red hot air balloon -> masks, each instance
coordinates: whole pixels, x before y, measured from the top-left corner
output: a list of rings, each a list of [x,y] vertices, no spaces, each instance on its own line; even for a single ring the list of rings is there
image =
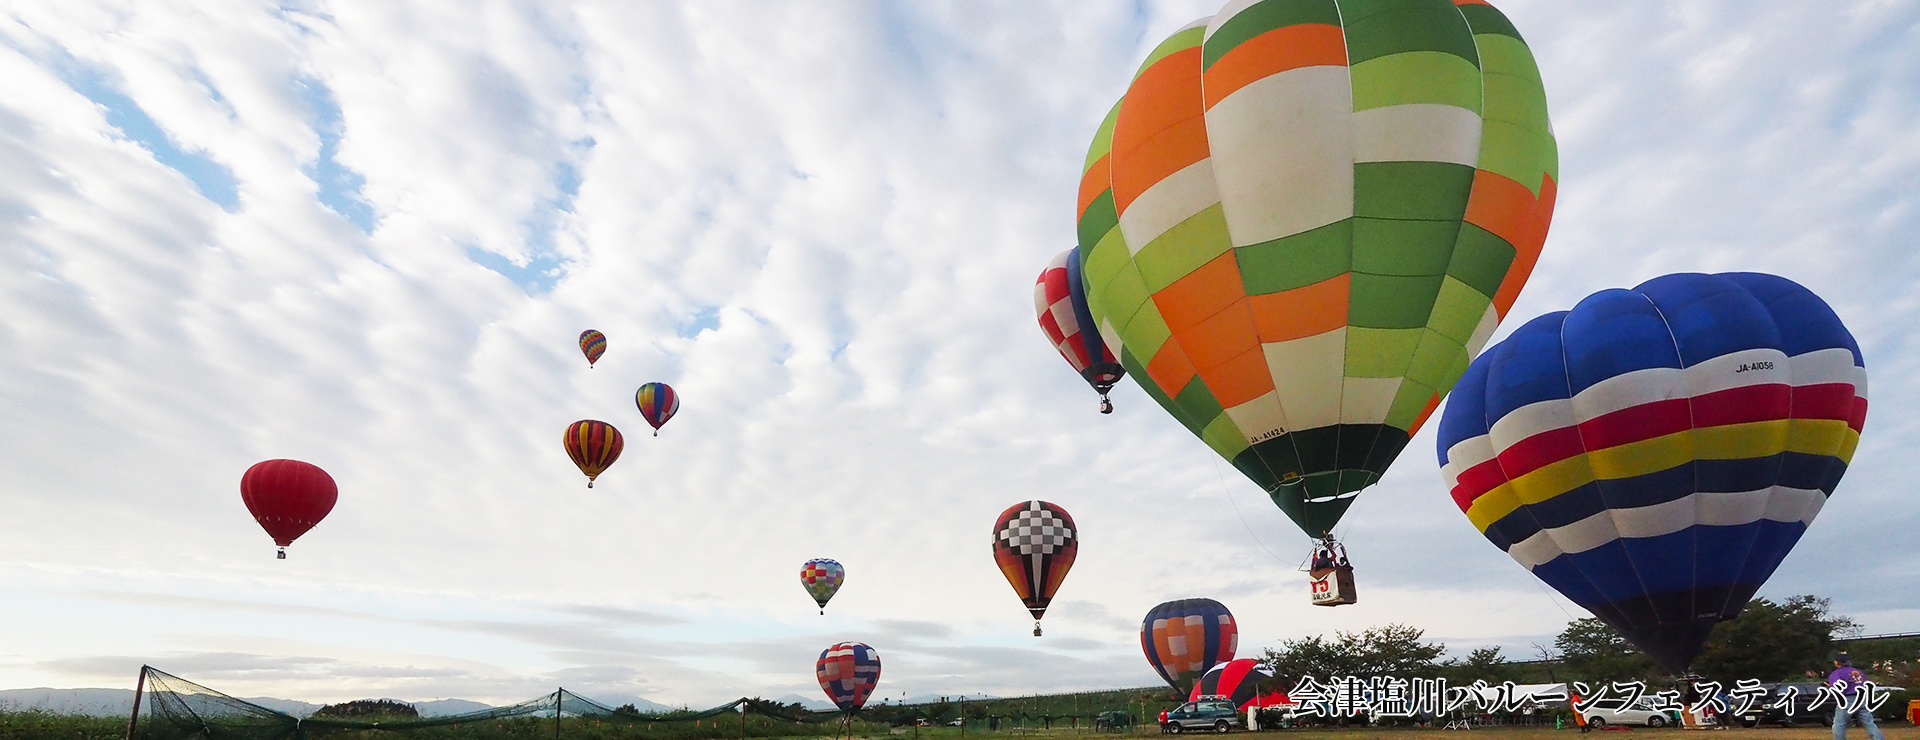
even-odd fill
[[[285,559],[285,548],[327,516],[337,501],[337,484],[325,471],[309,463],[286,459],[274,459],[255,464],[244,473],[240,486],[243,502],[256,520],[274,540],[279,549],[276,558]]]
[[[613,425],[598,420],[581,420],[570,425],[563,440],[568,454],[579,468],[589,479],[588,488],[592,488],[594,480],[618,459],[624,447],[623,437]]]
[[[1258,698],[1263,684],[1272,682],[1275,677],[1272,669],[1255,660],[1243,658],[1222,663],[1211,668],[1195,683],[1189,696],[1190,702],[1212,697],[1228,700],[1238,709],[1245,709]]]
[[[579,345],[591,368],[605,352],[607,348],[607,338],[603,333],[597,330],[589,329],[582,332],[579,338]]]
[[[657,382],[649,382],[640,387],[636,393],[635,399],[636,405],[645,419],[654,429],[654,436],[658,436],[658,430],[677,413],[680,403],[677,393],[668,384]]]
[[[1042,636],[1040,620],[1075,559],[1078,541],[1076,525],[1065,510],[1048,502],[1034,500],[1014,505],[1001,513],[994,526],[993,550],[996,562],[1035,620],[1034,636]]]

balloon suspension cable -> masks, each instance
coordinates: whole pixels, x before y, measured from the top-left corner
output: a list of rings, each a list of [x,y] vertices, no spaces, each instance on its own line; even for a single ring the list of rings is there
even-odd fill
[[[1108,397],[1104,394],[1102,394],[1100,402],[1100,413],[1105,414],[1111,414],[1114,408],[1112,403]]]
[[[276,558],[282,560],[286,559],[286,553],[284,547],[279,547],[277,551]]]

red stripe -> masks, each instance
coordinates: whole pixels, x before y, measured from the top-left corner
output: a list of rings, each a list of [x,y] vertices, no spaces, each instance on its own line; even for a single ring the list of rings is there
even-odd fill
[[[1849,420],[1849,427],[1856,432],[1862,431],[1868,408],[1868,399],[1861,397],[1856,397],[1854,400],[1853,410]]]
[[[1797,386],[1792,389],[1792,417],[1796,419],[1822,419],[1848,421],[1852,418],[1856,389],[1851,383],[1832,383],[1815,385]]]
[[[1462,511],[1467,511],[1476,499],[1509,480],[1498,460],[1492,459],[1462,471],[1452,492],[1453,498]]]
[[[1587,449],[1598,450],[1662,436],[1691,428],[1691,417],[1688,398],[1656,401],[1615,411],[1581,423],[1578,427]]]
[[[1782,420],[1791,418],[1793,389],[1786,384],[1768,383],[1732,388],[1698,396],[1692,398],[1693,428],[1702,428],[1747,423]]]
[[[1578,427],[1569,426],[1537,433],[1518,442],[1504,450],[1499,451],[1497,456],[1502,468],[1506,470],[1509,478],[1517,478],[1545,466],[1580,454],[1585,451]]]

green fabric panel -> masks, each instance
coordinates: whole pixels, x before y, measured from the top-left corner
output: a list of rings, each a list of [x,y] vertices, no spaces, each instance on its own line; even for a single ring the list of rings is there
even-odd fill
[[[1478,164],[1479,168],[1510,178],[1522,184],[1538,196],[1542,173],[1553,174],[1557,169],[1557,159],[1552,140],[1504,121],[1488,120],[1483,123],[1482,145]]]
[[[1156,293],[1231,249],[1232,245],[1221,205],[1216,203],[1171,228],[1147,244],[1135,255],[1134,260],[1150,291]]]
[[[1472,192],[1475,168],[1461,164],[1442,162],[1364,162],[1354,164],[1354,208],[1355,216],[1388,219],[1445,220],[1457,221],[1463,218]]]
[[[1491,297],[1482,293],[1449,275],[1444,279],[1428,323],[1429,328],[1463,346],[1472,336],[1491,301]]]
[[[1153,383],[1146,371],[1146,361],[1133,354],[1131,350],[1123,346],[1120,361],[1127,372],[1150,397],[1192,433],[1199,436],[1204,428],[1204,424],[1196,422],[1187,416],[1184,410],[1162,389]]]
[[[1491,6],[1485,5],[1461,5],[1456,8],[1476,36],[1494,34],[1510,37],[1516,41],[1523,41],[1517,29],[1503,13]]]
[[[1196,375],[1187,384],[1174,398],[1175,403],[1192,419],[1197,423],[1204,422],[1205,426],[1211,427],[1218,417],[1224,416],[1223,408],[1200,377]]]
[[[1171,331],[1157,307],[1151,301],[1147,301],[1125,318],[1125,324],[1115,320],[1114,325],[1119,333],[1123,346],[1136,347],[1141,355],[1149,362],[1171,338]]]
[[[1433,388],[1410,379],[1401,385],[1382,424],[1401,430],[1408,430],[1418,418],[1428,402],[1436,392]]]
[[[1247,295],[1259,295],[1281,292],[1317,283],[1352,270],[1353,219],[1346,219],[1323,227],[1266,242],[1235,248],[1236,258]]]
[[[1083,163],[1082,174],[1084,175],[1100,158],[1108,155],[1111,151],[1112,137],[1120,108],[1124,98],[1116,102],[1098,128],[1090,145],[1088,155]]]
[[[1291,444],[1274,445],[1275,439],[1284,439],[1283,434],[1281,438],[1268,439],[1249,447],[1230,459],[1231,463],[1264,491],[1271,491],[1280,486],[1283,472],[1298,474],[1299,465]]]
[[[1366,61],[1405,52],[1424,51],[1445,53],[1477,66],[1478,56],[1471,29],[1450,0],[1338,0],[1347,36],[1349,64],[1356,66]]]
[[[1421,397],[1420,401],[1423,405],[1427,397],[1441,385],[1456,357],[1465,355],[1464,343],[1445,336],[1429,328],[1423,334],[1405,374],[1407,381],[1421,384],[1428,389]]]
[[[1422,221],[1355,218],[1353,245],[1353,268],[1355,272],[1379,275],[1435,276],[1444,274],[1450,262],[1461,225],[1461,221]]]
[[[1486,75],[1507,75],[1530,84],[1537,91],[1545,89],[1535,60],[1529,46],[1506,36],[1475,36],[1481,56],[1481,67]]]
[[[1230,459],[1249,447],[1245,434],[1237,426],[1229,415],[1222,413],[1213,420],[1200,434],[1201,440],[1223,458]]]
[[[1088,289],[1090,301],[1098,301],[1095,297],[1113,280],[1120,274],[1131,269],[1132,257],[1125,244],[1123,232],[1115,228],[1104,232],[1089,249],[1082,241],[1083,280]],[[1094,306],[1096,313],[1099,307]]]
[[[1517,252],[1516,248],[1502,238],[1473,223],[1462,223],[1446,273],[1488,297],[1495,295],[1505,278]]]
[[[1484,77],[1486,104],[1485,119],[1509,123],[1542,135],[1549,135],[1551,131],[1546,108],[1546,102],[1538,87],[1511,75],[1498,75],[1490,74]]]
[[[1333,0],[1265,0],[1240,12],[1219,27],[1205,42],[1203,49],[1203,70],[1211,67],[1219,58],[1248,40],[1268,31],[1292,25],[1311,24],[1341,25],[1340,12]]]
[[[1482,74],[1478,68],[1456,56],[1440,52],[1418,51],[1390,55],[1351,66],[1351,77],[1354,111],[1404,104],[1447,104],[1480,113],[1482,109]]]
[[[1177,32],[1159,44],[1147,57],[1136,71],[1136,78],[1163,58],[1186,49],[1201,46],[1205,36],[1205,27],[1201,26]]]
[[[1349,311],[1349,327],[1364,327],[1398,329],[1425,328],[1443,276],[1387,276],[1355,272],[1352,277]]]
[[[1424,328],[1388,329],[1349,327],[1346,341],[1346,354],[1343,376],[1355,378],[1398,378],[1405,375],[1423,336],[1428,331]]]
[[[1082,215],[1077,225],[1077,235],[1078,243],[1084,253],[1090,254],[1097,244],[1118,226],[1118,219],[1112,190],[1109,188],[1101,193],[1088,207]]]

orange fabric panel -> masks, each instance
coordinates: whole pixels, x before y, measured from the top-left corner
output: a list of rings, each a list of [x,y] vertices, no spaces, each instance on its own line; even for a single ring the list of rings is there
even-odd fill
[[[1494,298],[1493,304],[1498,317],[1504,318],[1512,306],[1538,261],[1547,235],[1557,195],[1557,184],[1552,177],[1543,175],[1539,198],[1531,203],[1528,230],[1521,241],[1509,240],[1516,248],[1516,256]]]
[[[1284,292],[1252,296],[1248,298],[1260,342],[1265,343],[1282,342],[1320,334],[1347,326],[1351,273],[1344,273],[1324,281]]]
[[[1111,154],[1110,152],[1094,162],[1084,174],[1079,186],[1078,200],[1075,212],[1077,218],[1083,218],[1087,209],[1096,198],[1111,187],[1110,172]]]
[[[1243,299],[1244,289],[1235,254],[1229,250],[1154,294],[1152,298],[1168,327],[1176,334],[1213,316],[1234,303]]]
[[[1174,337],[1195,367],[1204,375],[1208,370],[1227,362],[1250,350],[1258,350],[1260,343],[1245,299],[1241,299],[1208,319],[1184,331],[1174,331]]]
[[[1177,341],[1169,339],[1160,348],[1146,368],[1148,374],[1159,388],[1168,396],[1177,396],[1196,375],[1196,371]]]
[[[1263,349],[1257,343],[1252,349],[1221,364],[1199,371],[1199,375],[1213,395],[1223,408],[1230,408],[1248,402],[1275,389]]]
[[[1208,157],[1201,93],[1201,52],[1198,46],[1168,55],[1140,74],[1124,96],[1114,132],[1112,171],[1117,210],[1123,212],[1145,190],[1171,174]]]
[[[1437,393],[1432,395],[1408,431],[1409,436],[1416,434],[1435,411],[1440,403],[1441,395]]]
[[[1244,42],[1230,50],[1204,72],[1205,107],[1210,109],[1221,100],[1245,86],[1266,77],[1293,69],[1314,66],[1347,66],[1347,54],[1343,29],[1337,26],[1322,24],[1297,24],[1270,30]]]
[[[1469,5],[1484,5],[1491,6],[1491,3],[1486,0],[1454,0],[1456,6]]]

